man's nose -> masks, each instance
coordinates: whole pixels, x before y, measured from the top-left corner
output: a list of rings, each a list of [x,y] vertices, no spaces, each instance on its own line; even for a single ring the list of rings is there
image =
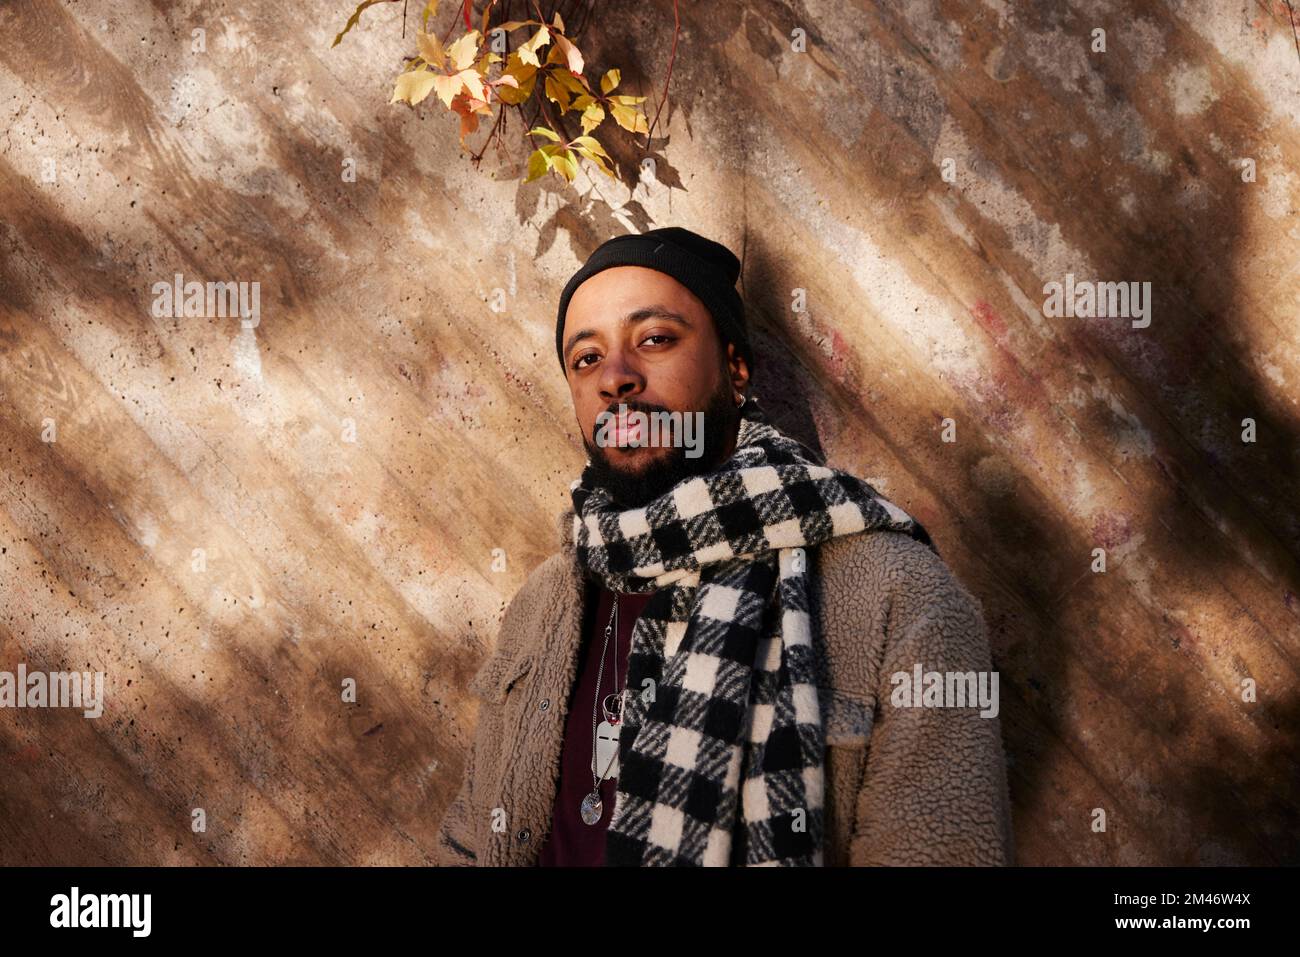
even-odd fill
[[[624,360],[622,350],[615,350],[602,362],[600,388],[603,395],[610,400],[624,399],[642,390],[644,386],[644,378],[634,364]]]

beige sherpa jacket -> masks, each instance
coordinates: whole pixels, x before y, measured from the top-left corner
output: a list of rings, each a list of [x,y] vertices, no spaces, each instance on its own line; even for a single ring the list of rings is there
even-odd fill
[[[1007,778],[999,720],[973,707],[897,707],[891,701],[894,674],[905,672],[988,672],[991,662],[981,607],[930,549],[900,532],[868,531],[835,538],[812,549],[814,611],[822,678],[819,693],[827,739],[825,762],[825,865],[998,865],[1011,863],[1013,851]],[[534,866],[550,827],[557,788],[567,704],[577,672],[586,587],[572,542],[572,509],[559,515],[561,550],[534,569],[506,609],[495,650],[469,685],[479,700],[478,721],[461,788],[439,826],[437,857],[439,865]]]

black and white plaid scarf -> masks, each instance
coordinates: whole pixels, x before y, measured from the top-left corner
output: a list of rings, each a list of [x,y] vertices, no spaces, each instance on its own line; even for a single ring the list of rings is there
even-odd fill
[[[642,508],[621,510],[592,479],[590,465],[571,486],[575,544],[580,564],[612,591],[655,592],[638,619],[632,637],[619,738],[617,794],[606,840],[606,865],[822,866],[824,738],[817,692],[806,549],[835,536],[876,529],[901,530],[931,545],[924,529],[865,482],[845,472],[823,466],[809,449],[777,430],[752,397],[744,404],[735,453],[713,473],[687,478]]]

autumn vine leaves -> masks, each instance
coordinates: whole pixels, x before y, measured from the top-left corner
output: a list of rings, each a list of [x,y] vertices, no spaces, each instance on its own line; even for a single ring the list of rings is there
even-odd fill
[[[494,104],[503,110],[536,101],[542,122],[528,131],[528,136],[544,140],[528,157],[526,183],[553,171],[571,183],[577,175],[580,156],[614,179],[617,167],[594,134],[607,118],[631,133],[649,133],[646,117],[639,106],[647,97],[616,93],[621,78],[619,69],[606,70],[594,88],[584,73],[586,65],[581,50],[569,35],[558,9],[548,24],[534,2],[537,19],[507,21],[489,28],[489,18],[497,0],[491,0],[483,11],[480,29],[474,29],[471,20],[471,0],[461,0],[460,10],[465,32],[449,45],[450,29],[442,41],[427,29],[429,20],[437,14],[439,0],[428,0],[421,14],[422,28],[416,33],[417,53],[396,80],[391,101],[417,105],[434,93],[447,109],[460,116],[460,144],[465,147],[465,137],[478,129],[481,116],[495,117]],[[332,44],[337,45],[369,6],[390,0],[362,0]],[[576,113],[582,134],[567,140],[557,118]],[[527,30],[528,39],[507,52],[507,34]]]

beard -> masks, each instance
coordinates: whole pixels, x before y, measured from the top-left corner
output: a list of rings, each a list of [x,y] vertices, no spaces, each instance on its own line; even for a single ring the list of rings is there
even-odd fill
[[[624,508],[638,508],[665,493],[685,478],[710,472],[722,463],[722,454],[738,428],[741,415],[733,400],[730,382],[723,376],[720,388],[713,393],[703,411],[702,450],[699,456],[689,459],[684,443],[661,449],[655,457],[643,463],[632,464],[621,461],[626,454],[620,448],[595,446],[582,432],[583,442],[590,460],[589,471],[592,482],[606,490],[613,502]],[[661,407],[625,401],[628,411],[650,413],[670,411]],[[618,410],[615,402],[610,412]]]

